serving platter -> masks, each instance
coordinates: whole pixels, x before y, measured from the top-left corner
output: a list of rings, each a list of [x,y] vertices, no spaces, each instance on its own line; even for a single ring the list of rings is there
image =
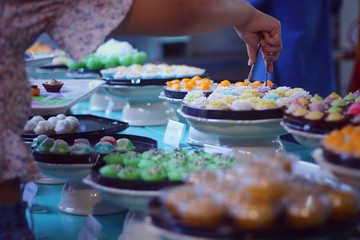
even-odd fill
[[[64,82],[64,86],[62,88],[60,92],[47,92],[42,84],[50,80],[37,80],[30,83],[33,85],[37,85],[40,89],[40,96],[32,96],[32,115],[53,115],[66,112],[69,109],[75,104],[96,92],[97,89],[105,83],[101,80],[87,79],[56,79],[61,82]]]

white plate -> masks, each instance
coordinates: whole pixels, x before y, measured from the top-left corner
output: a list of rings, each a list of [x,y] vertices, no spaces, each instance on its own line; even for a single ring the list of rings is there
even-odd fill
[[[110,202],[116,206],[128,208],[132,210],[136,210],[145,211],[147,208],[148,203],[150,199],[158,195],[160,191],[142,191],[132,190],[113,188],[101,185],[93,181],[90,176],[83,179],[84,183],[89,185],[97,190],[103,198]]]
[[[215,136],[226,138],[246,139],[253,138],[268,138],[275,137],[285,132],[284,131],[280,124],[281,118],[274,119],[252,120],[231,120],[213,119],[201,118],[188,115],[182,112],[181,109],[177,109],[178,113],[186,119],[191,126],[200,132]]]
[[[360,190],[360,170],[356,170],[354,169],[341,166],[328,162],[325,158],[323,154],[323,150],[321,148],[317,148],[312,152],[312,156],[317,163],[329,174],[333,176],[338,179],[338,180],[347,184],[355,188],[356,189]]]
[[[307,147],[311,148],[315,148],[320,146],[322,140],[325,136],[325,134],[318,134],[305,132],[303,131],[295,130],[289,127],[282,121],[281,124],[284,129],[293,136],[295,140],[296,140],[301,144]]]
[[[58,179],[65,180],[77,180],[81,179],[89,174],[92,166],[94,166],[94,163],[88,164],[59,164],[45,163],[37,161],[36,162],[36,163],[39,168],[39,169],[44,175]]]
[[[41,84],[50,80],[37,80],[30,83],[37,85],[40,89],[40,94],[41,100],[37,101],[38,97],[33,97],[32,104],[32,115],[53,115],[65,112],[78,102],[94,93],[99,87],[105,83],[105,82],[101,80],[85,79],[77,80],[79,79],[57,79],[59,82],[65,82],[59,93],[47,92]]]

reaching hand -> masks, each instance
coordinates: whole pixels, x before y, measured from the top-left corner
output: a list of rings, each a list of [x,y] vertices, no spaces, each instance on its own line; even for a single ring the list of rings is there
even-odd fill
[[[281,25],[279,21],[274,18],[255,9],[253,9],[252,17],[249,22],[245,25],[241,25],[234,27],[240,37],[246,44],[249,58],[248,65],[253,65],[256,60],[256,46],[260,43],[261,47],[261,51],[265,62],[269,64],[268,72],[272,72],[272,62],[277,60],[282,49],[281,34]]]

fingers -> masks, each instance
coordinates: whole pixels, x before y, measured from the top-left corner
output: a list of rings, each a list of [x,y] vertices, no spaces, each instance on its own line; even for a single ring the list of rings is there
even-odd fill
[[[266,32],[264,33],[264,37],[260,42],[262,47],[261,48],[262,54],[266,62],[273,62],[277,60],[282,49],[282,45],[280,40],[276,38],[279,36],[272,37],[271,38],[270,33]]]
[[[252,46],[248,44],[246,44],[247,48],[247,52],[249,57],[248,64],[249,66],[253,66],[251,65],[255,64],[257,56],[257,46]]]

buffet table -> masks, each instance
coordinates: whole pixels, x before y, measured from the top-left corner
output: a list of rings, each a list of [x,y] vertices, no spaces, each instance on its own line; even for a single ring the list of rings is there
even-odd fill
[[[35,233],[38,240],[51,239],[55,240],[60,239],[77,239],[83,227],[87,217],[61,213],[57,208],[57,205],[61,196],[63,184],[41,184],[37,183],[38,189],[33,205],[35,210],[32,214],[34,221]],[[101,224],[102,228],[98,236],[99,240],[112,239],[118,239],[122,232],[124,223],[128,212],[124,211],[117,214],[99,216],[95,216],[96,220]],[[129,134],[149,137],[155,139],[158,143],[158,148],[174,148],[171,146],[166,145],[163,141],[166,125],[159,126],[131,126],[120,133],[125,134]],[[89,111],[89,101],[82,101],[70,109],[73,114],[90,114],[120,120],[122,111],[113,111],[107,114],[103,111]],[[286,151],[300,156],[302,160],[313,163],[310,149],[291,141],[286,135],[281,138]],[[186,139],[188,134],[189,126],[187,126],[184,134],[180,143],[180,147],[188,149],[197,148],[186,143]]]

